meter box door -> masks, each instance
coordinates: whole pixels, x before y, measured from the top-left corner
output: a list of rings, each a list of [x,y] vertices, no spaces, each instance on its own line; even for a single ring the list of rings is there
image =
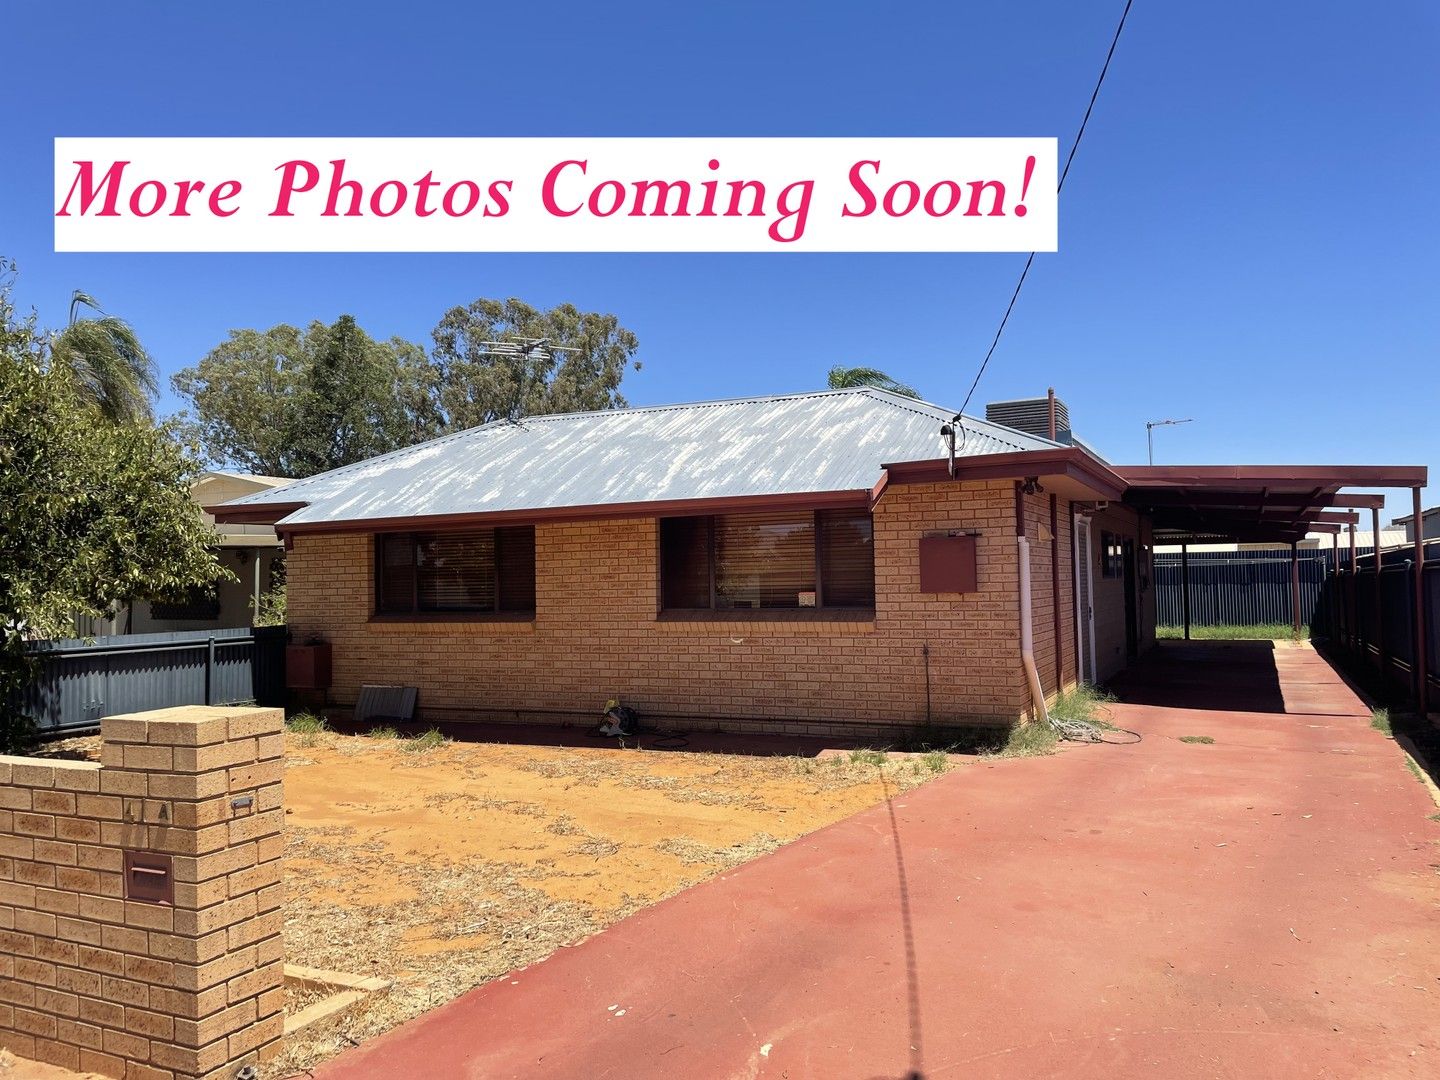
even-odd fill
[[[952,593],[970,593],[978,590],[977,554],[977,537],[971,534],[921,536],[919,543],[920,592],[929,594]]]
[[[287,646],[285,652],[287,690],[328,690],[331,685],[332,656],[330,643],[314,643]]]

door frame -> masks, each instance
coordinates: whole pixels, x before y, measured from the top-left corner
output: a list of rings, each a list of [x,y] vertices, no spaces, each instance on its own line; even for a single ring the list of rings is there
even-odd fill
[[[1079,681],[1097,683],[1097,667],[1094,614],[1094,545],[1091,515],[1083,513],[1074,513],[1072,523],[1072,545],[1075,570],[1072,579],[1072,590],[1074,594],[1075,622],[1076,669]],[[1082,611],[1082,596],[1079,584],[1083,573],[1086,584],[1085,595],[1089,600]],[[1082,566],[1080,536],[1083,529],[1085,537],[1085,559]],[[1087,673],[1085,661],[1087,644],[1090,663]]]

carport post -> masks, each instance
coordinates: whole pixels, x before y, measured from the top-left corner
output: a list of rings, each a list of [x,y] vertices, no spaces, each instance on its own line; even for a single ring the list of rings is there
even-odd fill
[[[1182,542],[1181,547],[1182,590],[1182,599],[1184,634],[1184,640],[1189,641],[1191,637],[1190,578],[1189,580],[1188,544]]]
[[[1421,487],[1416,487],[1412,489],[1413,498],[1414,568],[1414,662],[1412,666],[1416,685],[1415,693],[1417,710],[1422,720],[1427,718],[1428,681],[1426,648],[1427,644],[1423,579],[1424,563],[1424,537]]]
[[[1298,552],[1298,541],[1291,541],[1291,585],[1292,617],[1293,629],[1297,637],[1301,628],[1300,599],[1300,586]]]
[[[1375,622],[1375,641],[1378,666],[1381,680],[1382,692],[1388,673],[1384,647],[1383,610],[1381,582],[1382,556],[1379,509],[1372,507],[1372,548],[1374,564],[1374,594],[1373,603]]]
[[[1359,652],[1359,638],[1356,575],[1357,571],[1356,524],[1352,523],[1348,527],[1349,541],[1349,575],[1347,583],[1347,602],[1348,613],[1347,618],[1350,635],[1350,647],[1352,652]]]

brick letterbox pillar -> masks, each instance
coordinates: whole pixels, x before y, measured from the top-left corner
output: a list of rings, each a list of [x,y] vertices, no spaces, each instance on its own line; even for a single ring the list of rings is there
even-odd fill
[[[114,1077],[219,1078],[274,1056],[283,1033],[282,841],[283,712],[275,709],[183,707],[103,719],[101,764],[0,757],[0,990],[0,1043],[19,1055]]]

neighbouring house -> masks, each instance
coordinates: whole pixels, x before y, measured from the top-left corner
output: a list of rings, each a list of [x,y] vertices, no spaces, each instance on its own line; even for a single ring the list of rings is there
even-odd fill
[[[874,736],[927,725],[1012,724],[1078,681],[1106,680],[1155,641],[1152,548],[1160,540],[1286,541],[1300,537],[1346,483],[1423,483],[1423,469],[1260,467],[1112,467],[1055,428],[1053,408],[1022,430],[868,387],[499,421],[211,508],[221,522],[274,526],[288,550],[288,623],[295,642],[328,642],[333,656],[332,704],[352,705],[363,683],[417,686],[422,719],[589,724],[610,698],[620,698],[647,718],[674,726]]]
[[[1422,511],[1420,515],[1422,523],[1420,536],[1421,540],[1429,540],[1440,539],[1440,507],[1432,507]],[[1415,513],[1394,519],[1393,526],[1404,530],[1404,538],[1406,542],[1412,542],[1416,539],[1415,524]]]
[[[232,575],[211,587],[191,590],[187,595],[163,601],[138,600],[120,607],[111,617],[103,619],[77,618],[76,636],[98,636],[119,634],[249,627],[262,597],[284,582],[285,560],[281,542],[271,525],[248,523],[216,524],[213,515],[206,513],[206,519],[217,529],[213,547],[220,563]],[[202,508],[264,492],[293,483],[290,478],[208,470],[191,485],[191,496]]]

